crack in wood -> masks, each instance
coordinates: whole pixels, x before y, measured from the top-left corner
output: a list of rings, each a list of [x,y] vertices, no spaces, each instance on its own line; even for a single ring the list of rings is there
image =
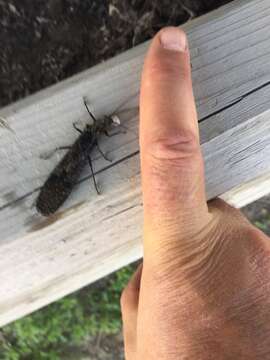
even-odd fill
[[[140,206],[144,205],[142,203],[138,203],[136,204],[123,209],[122,210],[115,213],[102,219],[102,221],[105,221],[111,219],[120,215],[130,210],[139,206]]]
[[[30,196],[37,191],[40,190],[41,187],[40,187],[38,188],[37,188],[33,190],[32,191],[27,193],[12,201],[0,207],[0,213],[3,209],[4,210],[7,208],[15,205],[19,202],[23,200],[29,196]]]
[[[40,189],[43,187],[41,186],[42,187],[38,187],[33,190],[32,191],[25,194],[16,199],[15,199],[0,207],[0,212],[4,210],[9,207],[16,205],[17,203],[34,194],[35,192],[40,191]],[[124,157],[105,167],[93,173],[95,174],[93,175],[97,175],[113,167],[114,166],[119,164],[139,154],[139,150],[138,150]],[[92,178],[92,174],[90,175],[85,177],[78,181],[76,184],[77,185],[83,182]]]
[[[126,156],[110,164],[99,170],[95,172],[94,171],[94,175],[97,175],[103,172],[108,170],[116,165],[117,165],[139,154],[140,152],[140,150],[137,150]],[[89,175],[80,180],[77,184],[79,184],[91,178],[92,178],[92,174],[90,175]]]
[[[249,96],[266,87],[270,85],[270,81],[267,82],[253,89],[239,97],[234,100],[229,104],[214,112],[200,119],[199,120],[198,122],[200,123],[213,117],[214,116],[215,116],[230,108],[239,103]]]

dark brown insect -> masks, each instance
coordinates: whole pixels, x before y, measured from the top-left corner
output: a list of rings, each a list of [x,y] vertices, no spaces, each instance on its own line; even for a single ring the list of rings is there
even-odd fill
[[[36,202],[36,210],[44,216],[48,216],[56,212],[69,196],[79,179],[81,173],[86,164],[89,164],[93,178],[95,188],[99,195],[99,191],[96,182],[93,170],[92,161],[90,155],[94,147],[96,147],[105,159],[109,161],[101,150],[98,144],[98,139],[100,134],[104,134],[110,136],[118,134],[120,132],[109,135],[107,130],[116,122],[112,116],[106,116],[100,121],[98,121],[89,109],[85,100],[83,101],[89,114],[93,121],[93,124],[87,124],[83,130],[78,129],[74,123],[73,125],[76,130],[80,132],[80,136],[71,147],[65,147],[69,150],[47,179],[40,192]]]

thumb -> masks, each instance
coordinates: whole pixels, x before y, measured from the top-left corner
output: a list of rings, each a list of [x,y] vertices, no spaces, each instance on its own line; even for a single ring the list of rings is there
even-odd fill
[[[160,31],[153,40],[146,57],[142,79],[140,103],[140,137],[142,180],[144,207],[144,237],[145,259],[158,251],[172,247],[175,251],[175,241],[178,247],[186,247],[187,238],[194,236],[207,226],[210,220],[205,193],[203,160],[200,148],[197,115],[193,95],[189,54],[186,35],[183,31],[177,28],[170,27]]]

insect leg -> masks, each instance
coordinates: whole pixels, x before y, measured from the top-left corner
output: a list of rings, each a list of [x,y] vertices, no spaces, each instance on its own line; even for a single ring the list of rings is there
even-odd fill
[[[107,130],[104,130],[104,134],[108,137],[111,137],[122,134],[126,134],[126,132],[124,131],[118,131],[114,133],[110,134]]]
[[[56,151],[61,150],[69,150],[73,147],[71,146],[60,146],[62,147],[58,147],[54,150]]]
[[[83,133],[83,131],[77,127],[77,126],[74,122],[73,124],[73,128],[81,134]]]
[[[91,157],[88,155],[88,160],[91,171],[91,172],[93,179],[95,188],[98,195],[100,195],[100,191],[98,189],[94,173],[93,168]]]
[[[84,104],[86,108],[88,113],[92,119],[95,124],[97,122],[97,120],[94,115],[90,110],[88,106],[85,98],[82,100],[84,100]]]
[[[106,161],[112,162],[112,160],[107,157],[101,149],[98,143],[98,142],[97,140],[95,144],[98,150],[102,156]]]

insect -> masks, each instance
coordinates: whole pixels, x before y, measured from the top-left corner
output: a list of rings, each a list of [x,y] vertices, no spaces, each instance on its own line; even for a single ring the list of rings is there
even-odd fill
[[[79,129],[74,123],[73,127],[81,134],[71,147],[64,147],[58,149],[69,149],[69,150],[60,162],[54,169],[44,184],[40,192],[36,202],[36,210],[44,216],[48,216],[56,212],[69,196],[77,182],[84,167],[89,164],[93,178],[95,189],[99,195],[99,192],[94,174],[92,162],[90,154],[95,146],[101,154],[106,160],[110,161],[101,150],[98,143],[98,138],[100,134],[111,136],[121,133],[119,132],[109,135],[108,130],[114,123],[121,124],[117,117],[111,116],[106,116],[100,121],[98,121],[88,107],[85,97],[84,100],[84,104],[93,122],[92,124],[87,124],[83,130]]]

